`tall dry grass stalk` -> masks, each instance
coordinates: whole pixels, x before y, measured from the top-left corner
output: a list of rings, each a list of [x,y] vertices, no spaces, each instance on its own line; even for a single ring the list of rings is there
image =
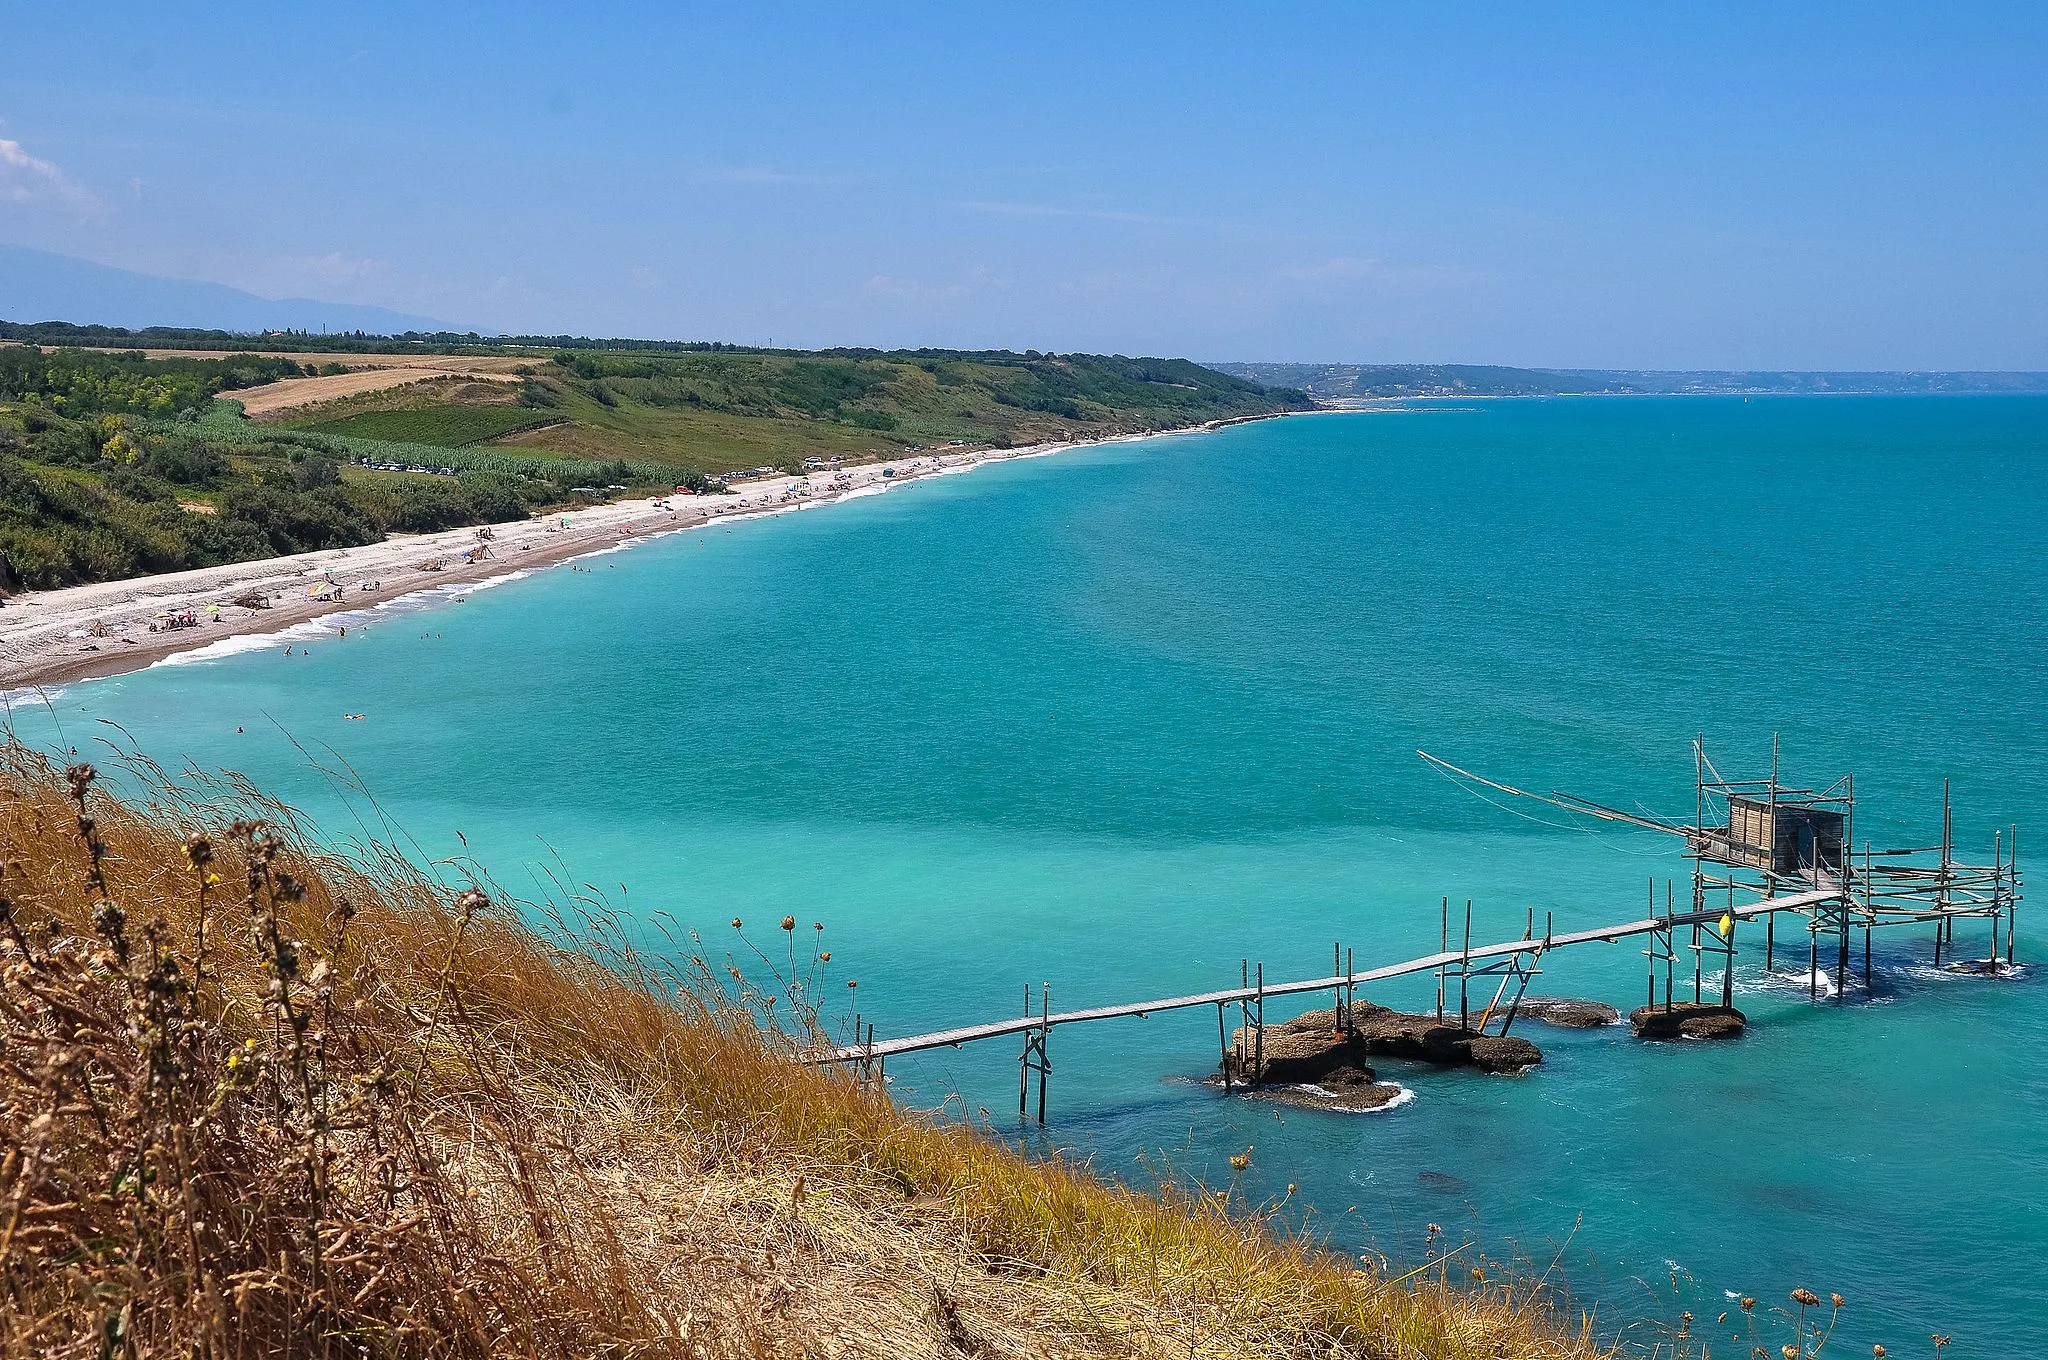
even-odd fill
[[[1582,1325],[1561,1328],[1535,1293],[1435,1274],[1389,1280],[1281,1234],[1270,1220],[1197,1189],[1150,1195],[1104,1185],[1076,1166],[1023,1159],[994,1140],[908,1112],[841,1073],[796,1065],[796,1039],[701,954],[672,971],[636,955],[601,911],[580,917],[573,940],[530,929],[482,882],[450,890],[388,850],[344,860],[309,848],[290,813],[241,786],[173,781],[139,761],[140,793],[127,805],[107,797],[93,773],[7,746],[0,766],[0,1356],[760,1356],[771,1355],[1574,1357],[1598,1354]]]

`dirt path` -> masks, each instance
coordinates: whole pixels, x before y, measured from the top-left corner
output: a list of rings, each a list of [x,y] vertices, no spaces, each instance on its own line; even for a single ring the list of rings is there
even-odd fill
[[[341,374],[284,380],[257,387],[222,393],[223,397],[241,402],[248,417],[258,419],[336,399],[440,378],[453,377],[507,383],[520,381],[508,370],[522,361],[503,360],[504,368],[481,368],[476,360],[449,360],[447,367],[412,364],[387,368],[359,369]]]

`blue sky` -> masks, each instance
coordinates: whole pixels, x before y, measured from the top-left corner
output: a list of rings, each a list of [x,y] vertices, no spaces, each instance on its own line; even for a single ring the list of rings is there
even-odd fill
[[[2048,6],[1070,5],[180,5],[0,5],[0,241],[276,295],[372,303],[495,329],[829,344],[1009,346],[1252,359],[1470,362],[1624,367],[2048,367]]]

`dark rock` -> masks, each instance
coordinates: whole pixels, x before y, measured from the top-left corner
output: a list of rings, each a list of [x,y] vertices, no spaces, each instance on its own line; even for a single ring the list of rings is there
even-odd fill
[[[1338,1030],[1335,1011],[1311,1011],[1292,1020],[1266,1026],[1261,1046],[1251,1029],[1240,1029],[1232,1036],[1231,1080],[1251,1084],[1261,1047],[1265,1070],[1257,1074],[1265,1084],[1320,1084],[1345,1066],[1370,1071],[1369,1058],[1384,1057],[1426,1062],[1441,1066],[1475,1066],[1488,1072],[1515,1073],[1542,1062],[1538,1047],[1519,1037],[1483,1035],[1425,1017],[1397,1012],[1362,1001],[1351,1007],[1349,1027]]]
[[[1363,1069],[1345,1066],[1337,1068],[1322,1078],[1317,1084],[1326,1090],[1336,1092],[1375,1084],[1376,1075],[1370,1067]]]
[[[1517,1017],[1569,1028],[1592,1028],[1622,1023],[1621,1013],[1614,1007],[1600,1002],[1554,997],[1524,997],[1516,1011]]]
[[[1314,1013],[1284,1023],[1265,1026],[1263,1040],[1255,1039],[1255,1031],[1240,1029],[1234,1037],[1230,1073],[1233,1082],[1285,1085],[1317,1084],[1345,1069],[1364,1072],[1370,1082],[1369,1050],[1356,1034],[1337,1031],[1328,1012],[1322,1012],[1320,1023],[1314,1023]],[[1262,1060],[1263,1070],[1254,1070]]]
[[[1994,959],[1970,959],[1953,961],[1942,965],[1943,971],[1958,975],[1990,977],[2010,977],[2015,971],[2002,960]]]
[[[1495,1073],[1518,1073],[1541,1062],[1541,1052],[1533,1043],[1516,1036],[1492,1036],[1480,1035],[1469,1040],[1470,1062],[1483,1070]]]
[[[1680,1002],[1667,1006],[1647,1006],[1631,1012],[1629,1019],[1637,1037],[1651,1039],[1670,1039],[1679,1038],[1713,1039],[1737,1037],[1746,1029],[1746,1017],[1738,1010],[1713,1004]]]
[[[1271,1086],[1260,1088],[1259,1097],[1298,1108],[1329,1111],[1362,1112],[1384,1109],[1402,1098],[1403,1088],[1395,1084],[1366,1081],[1333,1089],[1328,1083],[1290,1086]]]

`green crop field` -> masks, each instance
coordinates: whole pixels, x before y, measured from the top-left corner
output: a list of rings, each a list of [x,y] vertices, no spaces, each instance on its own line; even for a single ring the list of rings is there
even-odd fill
[[[516,406],[451,404],[408,409],[370,411],[300,427],[310,432],[401,443],[409,443],[458,448],[561,420],[558,414]]]

